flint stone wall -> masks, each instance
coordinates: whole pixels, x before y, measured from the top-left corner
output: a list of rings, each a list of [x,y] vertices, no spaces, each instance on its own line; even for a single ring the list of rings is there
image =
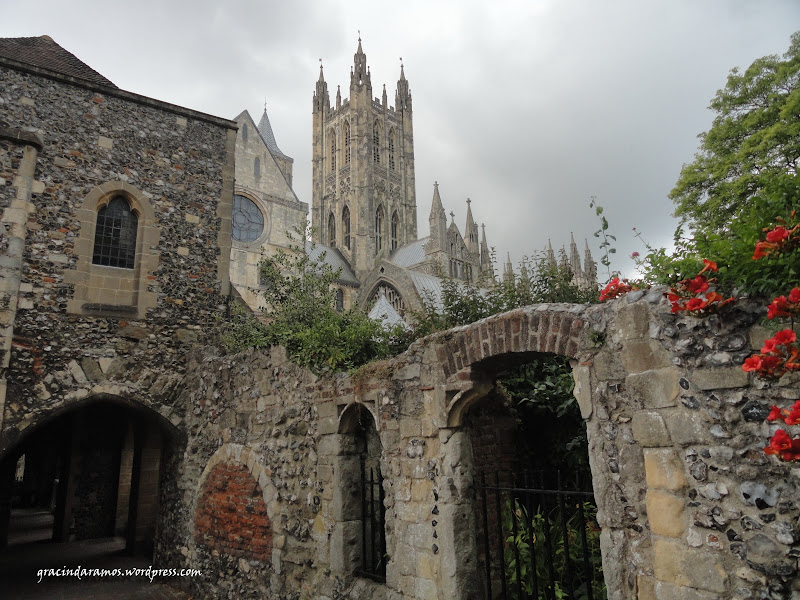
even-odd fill
[[[222,356],[208,349],[195,352],[187,377],[186,405],[188,440],[180,475],[164,510],[158,560],[167,565],[177,562],[203,570],[203,577],[191,582],[198,597],[351,598],[425,599],[482,598],[482,584],[476,561],[473,459],[469,428],[463,425],[471,407],[492,389],[495,374],[511,361],[543,351],[573,358],[577,396],[587,427],[608,597],[643,600],[765,598],[793,598],[800,594],[797,493],[800,470],[763,454],[771,429],[765,421],[769,405],[800,399],[800,380],[790,376],[771,386],[754,380],[739,368],[746,355],[758,350],[767,334],[758,324],[764,308],[740,303],[720,316],[703,319],[671,315],[662,290],[650,290],[600,306],[545,305],[528,307],[418,341],[402,356],[364,368],[351,377],[344,374],[320,378],[288,362],[281,348]],[[381,442],[387,517],[387,581],[381,585],[351,576],[355,537],[344,518],[347,488],[354,474],[348,471],[346,421],[352,403],[362,403],[374,417]],[[269,561],[227,555],[203,544],[193,523],[205,477],[219,463],[246,466],[260,486],[272,529]]]

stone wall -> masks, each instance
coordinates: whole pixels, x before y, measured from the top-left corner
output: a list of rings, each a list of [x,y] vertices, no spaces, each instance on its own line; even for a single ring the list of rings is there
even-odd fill
[[[507,364],[543,351],[573,358],[577,397],[586,422],[609,598],[637,599],[789,598],[798,593],[798,507],[795,499],[800,470],[763,454],[770,430],[764,419],[770,404],[800,398],[800,384],[789,376],[773,387],[751,380],[739,364],[764,338],[758,307],[743,304],[708,320],[671,315],[659,289],[600,306],[583,307],[554,305],[529,307],[416,342],[405,355],[364,368],[352,376],[340,375],[320,378],[287,362],[281,348],[218,357],[213,351],[197,352],[188,377],[193,382],[186,394],[190,433],[178,486],[183,492],[183,505],[170,507],[159,556],[202,569],[204,577],[191,583],[210,597],[227,597],[231,590],[289,598],[483,598],[477,562],[473,443],[467,422],[494,387],[494,376]],[[271,556],[264,556],[258,543],[247,557],[221,549],[209,555],[195,519],[203,480],[220,463],[246,468],[258,483],[271,525]],[[388,565],[385,585],[353,577],[353,563],[359,551],[352,521],[352,453],[349,418],[352,404],[360,404],[374,417],[382,447],[381,469],[385,478]]]
[[[2,338],[0,378],[0,394],[0,457],[13,445],[27,427],[76,402],[89,398],[113,397],[151,407],[163,418],[179,424],[183,409],[175,404],[188,346],[208,338],[227,303],[235,123],[119,90],[38,70],[0,63],[0,156],[0,206],[3,231],[0,255],[0,331]],[[111,194],[123,194],[139,214],[138,246],[135,269],[122,269],[91,264],[96,211]]]

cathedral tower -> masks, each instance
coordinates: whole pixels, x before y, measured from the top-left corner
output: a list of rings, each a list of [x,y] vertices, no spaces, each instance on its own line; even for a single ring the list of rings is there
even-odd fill
[[[395,249],[417,239],[417,233],[411,93],[402,66],[396,88],[394,108],[388,105],[385,85],[380,98],[374,97],[369,68],[359,39],[350,76],[350,96],[342,101],[339,89],[332,108],[321,65],[313,101],[312,220],[315,230],[313,237],[315,242],[337,248],[348,261],[359,279],[363,280],[379,259],[387,257]]]

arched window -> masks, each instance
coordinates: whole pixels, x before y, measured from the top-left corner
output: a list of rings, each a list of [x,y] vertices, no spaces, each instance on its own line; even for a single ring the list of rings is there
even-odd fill
[[[351,249],[351,243],[350,234],[351,230],[350,219],[350,213],[349,208],[345,206],[342,212],[342,227],[343,241],[344,245],[347,249]]]
[[[350,126],[349,121],[344,121],[344,143],[345,147],[344,149],[345,153],[344,160],[346,165],[350,165],[351,155],[351,137]]]
[[[389,157],[389,169],[393,171],[395,170],[395,130],[391,128],[389,135],[388,145]]]
[[[114,196],[109,203],[98,210],[97,215],[93,256],[93,264],[129,269],[133,269],[135,264],[136,242],[138,223],[138,216],[131,209],[129,202],[122,196]]]
[[[391,223],[391,249],[393,250],[397,249],[398,245],[398,239],[399,219],[396,211],[392,214]]]
[[[375,251],[377,255],[382,249],[383,237],[384,215],[384,211],[382,206],[379,206],[375,214]]]
[[[343,292],[341,288],[336,289],[336,311],[341,313],[342,311],[343,313]]]
[[[246,124],[242,124],[242,130],[241,128],[242,134],[242,139],[247,142],[248,136],[248,129]]]
[[[259,157],[255,157],[254,162],[254,176],[256,177],[260,177],[260,159]]]
[[[328,240],[330,246],[335,247],[336,243],[335,224],[335,218],[332,212],[329,214],[328,225]]]
[[[380,164],[380,128],[378,122],[376,121],[373,127],[373,160],[375,164]]]
[[[331,172],[335,172],[336,168],[336,137],[335,130],[331,129],[329,132],[330,140],[330,156]]]

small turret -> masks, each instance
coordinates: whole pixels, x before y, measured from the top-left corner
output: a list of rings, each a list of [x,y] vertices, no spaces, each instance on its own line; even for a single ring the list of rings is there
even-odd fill
[[[597,282],[597,267],[595,262],[592,257],[587,240],[585,240],[584,265],[584,276],[587,286],[594,286]]]
[[[366,56],[362,48],[360,35],[358,41],[358,47],[356,52],[354,55],[354,65],[351,71],[351,90],[357,86],[360,86],[366,84],[369,89],[371,89],[371,79],[368,67],[366,61]]]
[[[387,98],[386,85],[384,84],[383,83],[382,103],[382,107],[383,105],[384,109],[388,107],[387,102]]]
[[[574,278],[578,279],[582,278],[583,275],[579,253],[574,239],[574,235],[571,233],[569,264],[571,270]]]
[[[341,86],[337,85],[336,104],[336,108],[337,110],[341,108],[341,94],[340,87]]]
[[[478,228],[473,218],[471,207],[471,199],[467,198],[467,214],[465,232],[467,250],[469,251],[470,255],[476,258],[479,256],[479,251]]]
[[[510,257],[510,253],[507,253],[507,261],[504,270],[503,279],[508,282],[514,282],[514,277],[513,266]]]
[[[482,233],[482,237],[480,249],[480,259],[481,271],[484,276],[490,277],[494,281],[494,271],[492,266],[491,253],[486,239],[485,224],[481,224]]]
[[[395,106],[398,111],[405,110],[411,111],[411,95],[409,85],[404,73],[404,69],[401,57],[401,71],[400,78],[397,83]]]
[[[546,262],[547,266],[553,269],[557,269],[558,265],[556,260],[554,251],[552,247],[550,239],[548,239],[548,244]]]
[[[440,196],[438,186],[438,182],[435,182],[431,210],[429,218],[430,236],[430,240],[426,248],[426,253],[431,253],[437,251],[442,251],[446,249],[446,235],[447,227],[446,214]]]
[[[316,89],[313,98],[313,112],[325,112],[326,110],[330,110],[330,103],[328,93],[327,84],[324,79],[322,62],[320,58],[320,74],[316,85]]]

